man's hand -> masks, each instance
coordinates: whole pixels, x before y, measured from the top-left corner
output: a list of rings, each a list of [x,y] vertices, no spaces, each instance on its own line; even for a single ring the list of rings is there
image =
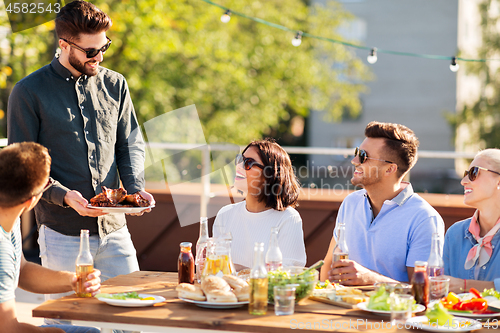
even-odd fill
[[[94,269],[92,272],[87,275],[87,280],[84,284],[86,294],[87,293],[91,293],[93,297],[94,296],[100,292],[101,282],[100,277],[101,273],[99,269]],[[76,285],[78,277],[75,273],[72,278],[71,284],[74,291],[75,290],[76,292]]]
[[[142,195],[142,196],[150,202],[150,206],[154,206],[155,205],[155,201],[153,196],[149,193],[145,191],[139,191],[138,193]],[[137,216],[141,216],[145,213],[147,213],[151,211],[151,207],[147,209],[142,211],[138,213],[127,213],[127,215]]]
[[[87,208],[88,202],[78,191],[73,190],[68,192],[67,192],[64,198],[64,203],[74,209],[79,215],[83,216],[96,217],[108,214],[98,209],[93,209]]]
[[[341,283],[343,285],[371,285],[382,280],[388,279],[373,271],[368,269],[354,261],[350,260],[340,260],[332,263],[331,268],[328,273],[328,277],[329,281]]]

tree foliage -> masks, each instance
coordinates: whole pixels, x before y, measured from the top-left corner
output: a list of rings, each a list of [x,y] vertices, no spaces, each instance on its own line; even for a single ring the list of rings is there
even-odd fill
[[[468,75],[475,77],[480,84],[479,94],[476,100],[471,103],[466,104],[455,116],[450,117],[452,124],[459,128],[464,126],[469,134],[469,140],[464,142],[465,146],[471,146],[475,148],[496,147],[500,147],[500,67],[498,61],[487,61],[485,62],[475,62],[467,63],[465,69]],[[499,0],[484,0],[479,3],[478,7],[481,20],[481,32],[482,42],[475,57],[481,59],[496,59],[500,58],[500,36],[498,28],[500,17],[500,13],[497,8],[500,4]]]
[[[208,142],[227,142],[242,144],[269,134],[281,124],[294,116],[307,117],[310,110],[327,110],[330,119],[339,120],[346,109],[355,114],[361,110],[359,95],[366,89],[362,83],[371,78],[367,68],[352,50],[340,45],[304,38],[301,46],[296,48],[291,43],[294,34],[235,16],[226,25],[219,20],[223,10],[199,0],[100,0],[93,2],[112,17],[113,25],[107,35],[114,41],[105,56],[102,65],[123,74],[127,79],[135,107],[141,123],[167,112],[192,104],[196,105]],[[338,39],[337,27],[348,22],[351,17],[338,3],[332,2],[326,6],[305,4],[302,0],[249,1],[220,0],[220,4],[242,13],[316,35]],[[8,95],[13,84],[30,72],[49,62],[54,52],[53,23],[41,26],[8,36],[10,46],[2,49],[1,66],[9,65],[13,74],[8,78],[3,93]]]

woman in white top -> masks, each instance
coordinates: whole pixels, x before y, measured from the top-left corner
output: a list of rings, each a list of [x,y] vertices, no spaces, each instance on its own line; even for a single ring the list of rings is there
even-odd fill
[[[255,242],[261,242],[265,244],[264,254],[268,248],[272,227],[278,227],[278,244],[283,256],[283,266],[304,266],[306,262],[306,256],[301,217],[295,209],[299,195],[300,187],[291,164],[290,157],[283,148],[271,139],[252,141],[244,150],[242,154],[237,156],[236,165],[235,187],[247,193],[245,201],[223,207],[218,213],[213,228],[214,238],[230,231],[232,238],[232,259],[237,270],[252,266],[252,262]]]

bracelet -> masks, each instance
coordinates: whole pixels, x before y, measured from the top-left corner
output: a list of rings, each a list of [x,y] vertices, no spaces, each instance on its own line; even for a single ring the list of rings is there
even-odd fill
[[[464,289],[462,290],[466,291],[466,279],[464,279]]]

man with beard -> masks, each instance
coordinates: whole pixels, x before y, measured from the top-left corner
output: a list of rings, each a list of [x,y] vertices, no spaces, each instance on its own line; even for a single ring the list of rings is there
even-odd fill
[[[417,150],[419,142],[413,131],[403,125],[390,123],[370,122],[365,129],[365,139],[356,151],[351,163],[356,167],[350,183],[362,189],[348,195],[340,206],[332,239],[321,270],[321,280],[340,282],[344,285],[370,285],[376,282],[392,282],[397,281],[408,282],[413,274],[415,261],[426,261],[430,255],[432,233],[439,233],[442,240],[444,235],[444,223],[437,211],[413,191],[411,184],[403,181],[404,177],[415,164],[417,160]],[[340,223],[345,223],[345,238],[349,253],[349,258],[332,262],[332,253],[338,239],[338,227]]]
[[[48,148],[53,160],[51,174],[54,184],[43,196],[35,210],[39,233],[40,254],[43,266],[56,270],[73,270],[79,247],[80,229],[89,229],[91,250],[94,257],[94,266],[102,271],[102,280],[139,270],[136,252],[131,240],[124,214],[107,215],[100,210],[87,208],[88,200],[100,192],[102,185],[112,189],[120,187],[120,180],[128,193],[139,193],[154,204],[152,195],[144,191],[144,145],[126,81],[122,75],[99,66],[112,41],[105,34],[112,24],[111,19],[94,5],[85,1],[74,1],[61,8],[55,22],[61,53],[52,62],[18,82],[11,93],[8,105],[8,142],[36,141]],[[60,294],[51,296],[57,298]]]

